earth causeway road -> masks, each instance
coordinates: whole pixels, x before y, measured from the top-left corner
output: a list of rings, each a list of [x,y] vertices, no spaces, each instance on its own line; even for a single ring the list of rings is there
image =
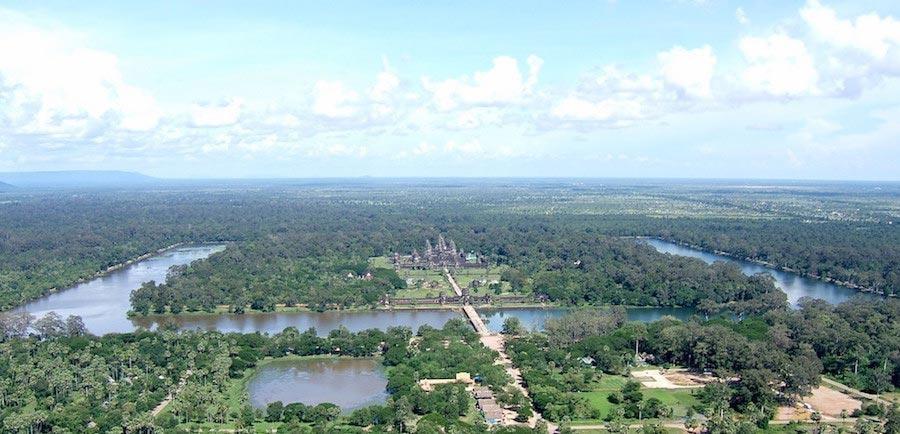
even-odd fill
[[[482,344],[491,349],[498,352],[499,356],[496,363],[503,365],[507,373],[513,378],[514,386],[520,390],[526,398],[530,399],[528,392],[524,385],[520,371],[514,366],[511,360],[505,351],[505,336],[499,333],[491,333],[473,306],[467,303],[463,307],[463,311],[470,322],[480,337]],[[458,296],[462,296],[462,291],[458,284],[453,277],[449,270],[445,269],[446,276],[453,289]],[[542,415],[535,410],[528,423],[529,427],[534,427],[538,421],[543,419]],[[512,420],[516,415],[512,412],[507,411],[502,424],[507,425],[512,425],[516,423]],[[557,428],[555,425],[548,422],[548,428],[550,433],[556,432]]]

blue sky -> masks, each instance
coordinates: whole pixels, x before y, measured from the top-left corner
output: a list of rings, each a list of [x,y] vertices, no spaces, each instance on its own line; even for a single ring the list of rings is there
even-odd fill
[[[0,170],[120,169],[170,177],[470,176],[715,177],[900,180],[900,4],[894,1],[725,1],[716,0],[596,1],[559,4],[551,2],[214,2],[132,2],[0,1]]]

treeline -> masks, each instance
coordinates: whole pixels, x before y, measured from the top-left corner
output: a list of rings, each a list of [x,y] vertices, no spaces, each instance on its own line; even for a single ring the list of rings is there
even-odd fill
[[[547,332],[525,335],[508,342],[508,348],[514,362],[521,370],[535,407],[552,420],[584,418],[616,418],[614,414],[598,414],[578,392],[591,391],[600,375],[627,375],[638,356],[658,366],[682,366],[697,372],[710,372],[727,381],[711,383],[698,395],[702,405],[696,409],[720,424],[744,421],[751,426],[765,427],[779,405],[804,395],[818,385],[822,374],[832,376],[852,387],[873,393],[892,391],[900,386],[900,300],[875,301],[859,298],[835,307],[820,301],[803,300],[799,311],[781,310],[739,321],[724,318],[702,321],[695,319],[685,322],[669,318],[648,324],[626,323],[621,312],[579,311],[569,316],[548,321]],[[640,410],[645,403],[638,399],[632,408]],[[622,396],[613,397],[623,403]]]
[[[523,257],[514,259],[513,265],[531,278],[524,285],[534,292],[547,295],[551,300],[567,304],[606,304],[652,306],[684,306],[699,307],[710,310],[727,306],[732,312],[757,313],[783,307],[786,302],[786,295],[776,288],[768,275],[745,276],[737,265],[720,262],[708,265],[697,259],[660,254],[650,246],[629,239],[611,238],[562,230],[547,237],[532,237],[533,248]]]
[[[719,263],[708,265],[699,260],[665,255],[631,239],[612,238],[561,222],[553,225],[528,220],[509,225],[501,220],[488,226],[453,226],[448,232],[458,235],[459,244],[486,253],[492,260],[513,267],[503,276],[515,290],[547,295],[550,300],[566,304],[621,304],[651,306],[698,306],[711,310],[723,307],[739,312],[756,313],[784,307],[786,298],[766,275],[746,277],[734,264]],[[189,310],[212,310],[218,303],[231,305],[233,311],[241,312],[247,307],[258,310],[272,310],[276,304],[294,305],[302,304],[321,309],[332,307],[375,304],[382,296],[406,285],[392,270],[367,267],[366,255],[387,254],[386,246],[402,244],[406,241],[390,241],[391,231],[382,232],[376,239],[364,228],[342,227],[337,240],[333,232],[320,233],[310,229],[285,230],[280,236],[238,243],[224,252],[193,264],[173,269],[168,282],[160,285],[147,284],[133,293],[132,302],[135,311],[139,313]],[[385,219],[383,225],[394,220],[387,215],[371,214],[367,220]],[[417,238],[399,229],[397,234]],[[359,279],[367,273],[371,278]]]
[[[496,353],[482,346],[472,329],[462,318],[449,321],[441,328],[422,326],[414,336],[409,328],[397,327],[383,331],[375,329],[352,333],[340,328],[321,338],[313,329],[302,332],[292,327],[274,335],[224,333],[201,331],[168,331],[110,334],[100,337],[85,334],[76,316],[65,320],[55,314],[36,319],[19,313],[0,316],[4,331],[0,338],[0,430],[5,432],[166,433],[190,432],[199,423],[252,433],[255,425],[272,422],[279,432],[436,432],[483,433],[488,428],[473,410],[473,397],[461,384],[440,385],[433,392],[423,392],[417,381],[424,378],[454,378],[458,372],[469,372],[497,393],[498,399],[530,415],[530,403],[512,387],[502,366],[494,364]],[[377,357],[389,368],[387,391],[391,394],[386,403],[357,409],[346,415],[334,404],[271,403],[265,410],[251,407],[246,396],[233,402],[229,389],[242,382],[263,359],[291,356],[324,356]],[[159,416],[153,417],[151,412],[172,391],[177,391],[175,398]],[[509,427],[496,432],[527,434],[546,430]]]
[[[174,313],[203,311],[212,312],[219,305],[228,305],[231,313],[242,313],[247,309],[259,311],[274,311],[277,305],[294,306],[301,304],[317,310],[338,307],[376,305],[383,295],[406,287],[406,282],[392,269],[370,267],[364,258],[355,261],[333,256],[312,256],[302,243],[285,240],[250,242],[231,248],[206,260],[201,260],[189,265],[173,267],[166,283],[147,282],[131,293],[132,310],[139,314],[170,312]]]
[[[633,303],[688,304],[710,289],[680,288],[676,291],[662,290],[666,276],[658,274],[646,282],[633,276],[629,265],[614,270],[606,264],[620,254],[636,261],[641,254],[616,245],[615,251],[571,242],[595,243],[607,236],[653,235],[726,251],[892,293],[899,287],[900,229],[886,223],[807,221],[790,218],[658,218],[669,208],[683,212],[685,205],[674,198],[660,197],[649,209],[644,202],[631,203],[628,194],[640,195],[666,186],[619,188],[608,199],[602,186],[571,187],[563,183],[454,184],[332,184],[262,186],[195,190],[107,191],[26,194],[5,192],[0,209],[0,310],[9,308],[143,254],[179,242],[236,241],[227,261],[211,260],[210,277],[221,275],[217,297],[221,301],[260,298],[290,301],[282,292],[284,286],[299,284],[312,304],[323,302],[314,292],[332,283],[321,281],[308,282],[294,275],[307,259],[327,262],[352,261],[420,248],[425,238],[436,238],[439,232],[451,237],[464,249],[485,253],[492,262],[509,264],[530,278],[539,272],[569,268],[578,260],[605,273],[621,288],[609,288],[607,299]],[[240,295],[235,295],[228,264],[243,272],[267,274],[249,282]],[[628,287],[658,285],[645,294]],[[693,270],[683,277],[707,280]],[[547,286],[560,276],[550,275],[544,280]],[[561,281],[577,285],[578,279],[565,277]],[[582,207],[581,202],[586,197],[596,201]],[[274,286],[272,292],[257,286]],[[341,297],[324,301],[341,303]]]
[[[724,251],[741,258],[748,258],[769,263],[794,270],[805,275],[831,279],[870,289],[883,294],[900,294],[900,228],[895,224],[871,224],[840,222],[813,222],[801,220],[752,220],[737,222],[730,220],[692,220],[669,221],[664,228],[659,228],[643,233],[698,246],[708,250]]]

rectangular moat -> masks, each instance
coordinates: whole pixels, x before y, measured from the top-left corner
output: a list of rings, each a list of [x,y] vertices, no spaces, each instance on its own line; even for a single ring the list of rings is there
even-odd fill
[[[287,327],[295,327],[300,330],[314,328],[321,334],[327,334],[331,330],[344,327],[353,332],[372,328],[385,329],[394,326],[406,326],[415,330],[424,325],[440,327],[449,319],[459,317],[459,309],[374,310],[271,312],[240,314],[199,314],[128,317],[130,292],[148,280],[163,281],[170,267],[187,264],[223,250],[225,244],[204,244],[178,247],[118,269],[105,275],[38,299],[18,308],[38,316],[54,311],[62,316],[81,315],[90,333],[98,334],[129,332],[140,328],[153,329],[166,325],[184,329],[247,333],[257,332],[276,333]],[[697,257],[707,262],[718,260],[736,262],[746,274],[764,272],[772,274],[778,286],[787,293],[790,301],[795,304],[800,297],[807,296],[823,299],[831,303],[839,303],[859,293],[852,289],[743,261],[693,249],[665,241],[651,239],[646,242],[661,252]],[[565,314],[565,308],[478,308],[479,313],[491,331],[499,331],[505,317],[517,316],[527,329],[541,329],[545,320]],[[652,308],[627,308],[629,320],[650,322],[667,315],[684,319],[694,312],[688,308],[650,307]]]

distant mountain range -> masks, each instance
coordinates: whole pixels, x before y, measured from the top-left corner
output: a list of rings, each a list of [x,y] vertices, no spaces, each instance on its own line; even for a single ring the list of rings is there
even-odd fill
[[[0,182],[0,191],[5,191],[14,189],[15,187],[11,185],[6,183]]]
[[[160,179],[134,172],[118,171],[100,171],[78,170],[76,171],[53,171],[31,172],[0,172],[0,184],[5,184],[14,188],[36,188],[43,189],[92,187],[93,188],[116,187],[125,187],[147,185],[161,182]],[[4,190],[4,186],[0,185],[0,190]]]

